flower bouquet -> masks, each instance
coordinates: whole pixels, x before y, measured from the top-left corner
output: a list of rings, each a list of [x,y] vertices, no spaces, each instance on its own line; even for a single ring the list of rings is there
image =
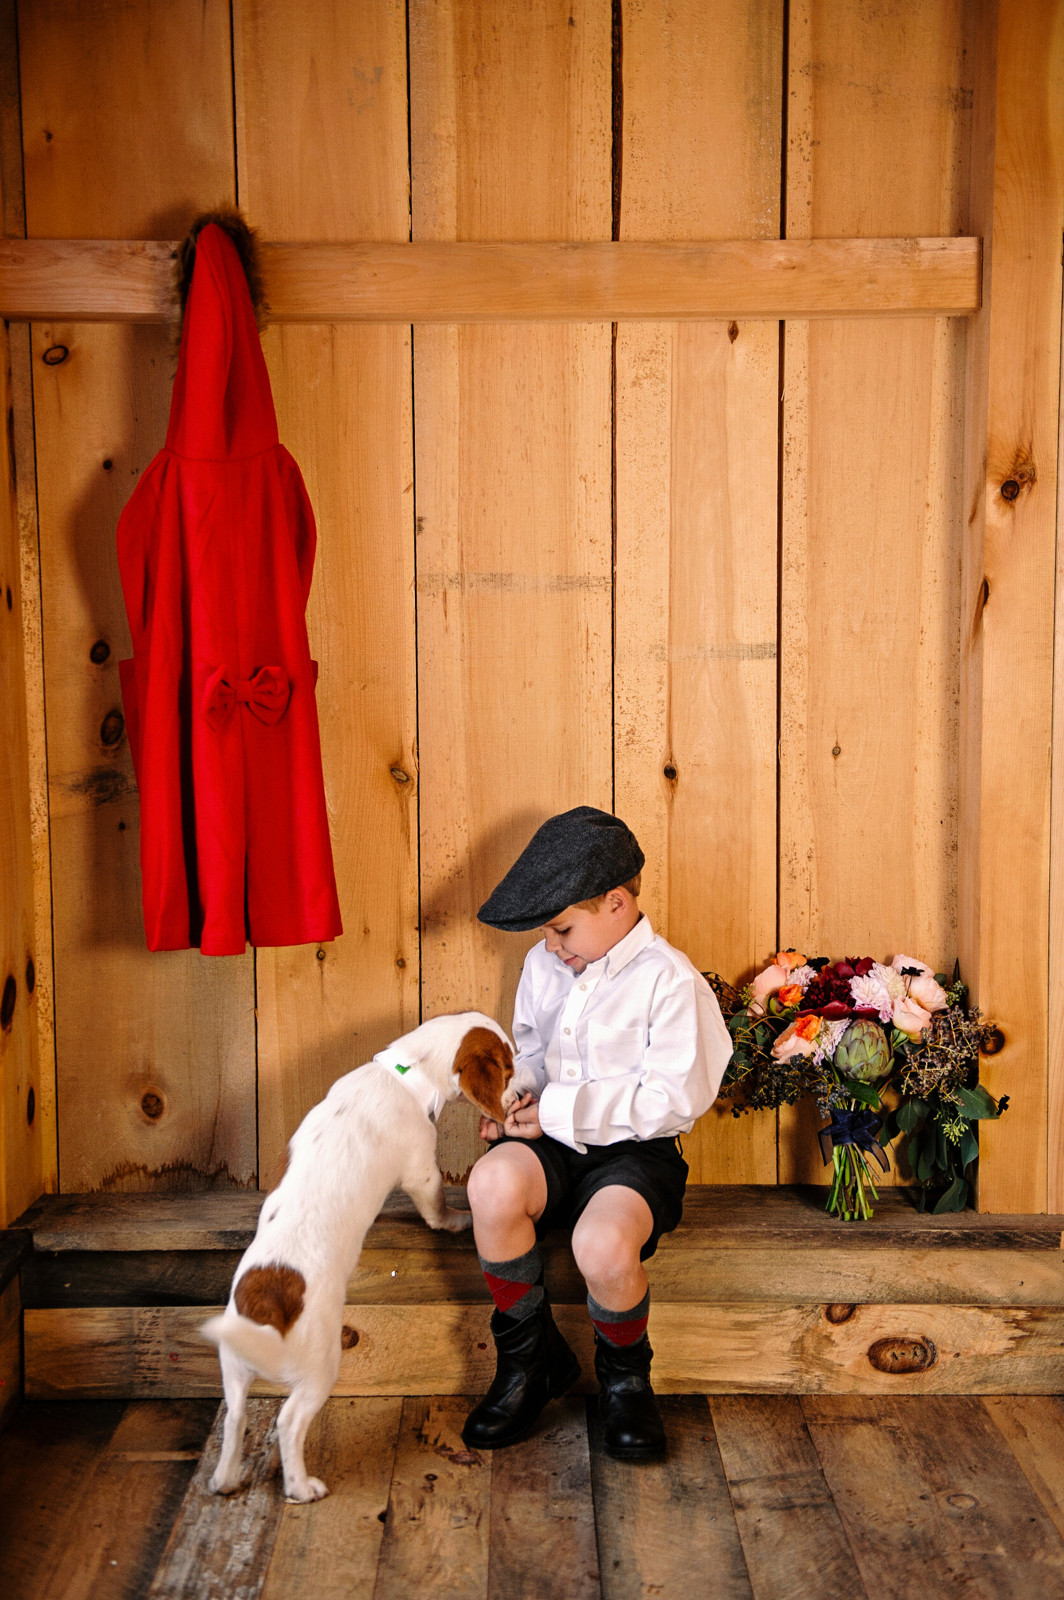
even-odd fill
[[[830,1120],[818,1135],[825,1163],[832,1162],[833,1174],[826,1210],[846,1220],[868,1219],[878,1195],[868,1157],[889,1171],[886,1149],[901,1134],[907,1135],[907,1160],[921,1188],[921,1210],[930,1188],[945,1188],[934,1207],[936,1213],[961,1209],[968,1199],[971,1167],[978,1154],[975,1123],[1002,1115],[1008,1097],[995,1101],[978,1081],[978,1053],[994,1053],[1004,1043],[1000,1033],[967,1008],[967,992],[955,973],[952,981],[909,956],[897,956],[887,965],[865,956],[833,962],[788,948],[740,992],[710,973],[735,1046],[720,1093],[732,1101],[733,1113],[792,1104],[808,1096]]]

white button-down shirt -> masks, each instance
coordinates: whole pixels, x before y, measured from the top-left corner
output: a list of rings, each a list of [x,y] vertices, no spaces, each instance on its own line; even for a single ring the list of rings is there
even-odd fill
[[[542,1131],[577,1151],[630,1139],[648,1139],[687,1132],[714,1101],[733,1046],[712,989],[686,956],[656,934],[645,916],[602,958],[577,975],[540,942],[527,954],[515,1002],[513,1033],[517,1051],[515,1070],[537,1087]]]

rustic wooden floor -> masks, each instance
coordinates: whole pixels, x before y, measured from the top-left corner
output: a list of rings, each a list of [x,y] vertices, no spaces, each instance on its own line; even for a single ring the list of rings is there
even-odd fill
[[[593,1404],[574,1397],[551,1406],[535,1439],[490,1458],[465,1451],[458,1433],[468,1403],[456,1397],[334,1399],[312,1431],[307,1461],[332,1487],[329,1499],[309,1507],[287,1506],[280,1493],[270,1427],[278,1402],[252,1400],[247,1490],[225,1501],[202,1491],[217,1451],[213,1401],[29,1403],[0,1441],[0,1591],[7,1600],[117,1600],[137,1596],[263,1600],[372,1596],[374,1600],[635,1599],[639,1597],[888,1600],[961,1596],[968,1600],[1051,1600],[1064,1596],[1064,1400],[1041,1397],[806,1397],[778,1396],[665,1396],[671,1454],[660,1467],[614,1463],[602,1453]]]

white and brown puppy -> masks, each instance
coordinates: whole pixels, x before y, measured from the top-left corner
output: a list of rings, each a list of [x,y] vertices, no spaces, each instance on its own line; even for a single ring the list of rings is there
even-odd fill
[[[346,1287],[358,1261],[365,1234],[394,1186],[404,1188],[429,1226],[459,1231],[471,1224],[470,1212],[449,1209],[437,1164],[435,1119],[444,1104],[463,1093],[485,1114],[500,1121],[520,1096],[513,1082],[513,1053],[504,1031],[486,1014],[470,1012],[434,1017],[334,1083],[325,1098],[309,1112],[289,1142],[287,1170],[264,1201],[255,1236],[238,1266],[226,1312],[202,1325],[203,1335],[218,1344],[227,1411],[220,1460],[209,1487],[226,1494],[240,1488],[246,1397],[255,1374],[291,1389],[277,1422],[285,1495],[293,1501],[323,1498],[327,1486],[306,1474],[303,1445],[309,1425],[331,1392],[339,1370]]]

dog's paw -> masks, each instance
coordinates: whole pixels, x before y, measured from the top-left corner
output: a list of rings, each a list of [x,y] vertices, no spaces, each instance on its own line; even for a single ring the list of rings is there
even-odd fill
[[[463,1231],[471,1227],[473,1219],[471,1210],[457,1210],[447,1206],[439,1225],[442,1229],[455,1232]]]
[[[330,1493],[327,1487],[320,1479],[308,1477],[291,1485],[285,1483],[285,1498],[289,1503],[298,1504],[311,1502],[325,1498]]]
[[[230,1478],[224,1477],[220,1472],[216,1471],[209,1481],[209,1488],[212,1493],[228,1495],[236,1492],[242,1488],[242,1479],[238,1476]]]

